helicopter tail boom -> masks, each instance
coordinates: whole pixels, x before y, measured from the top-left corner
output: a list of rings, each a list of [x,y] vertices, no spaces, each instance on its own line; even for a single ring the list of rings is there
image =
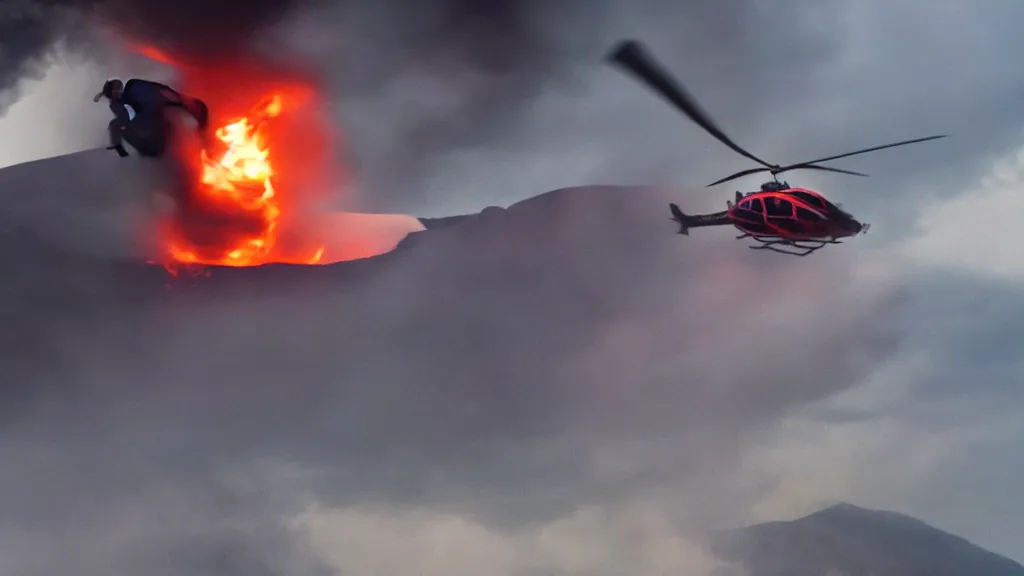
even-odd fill
[[[670,203],[671,220],[675,221],[679,226],[678,234],[689,235],[689,229],[692,227],[699,227],[728,225],[732,224],[727,211],[718,212],[710,214],[691,215],[685,214],[676,203]]]

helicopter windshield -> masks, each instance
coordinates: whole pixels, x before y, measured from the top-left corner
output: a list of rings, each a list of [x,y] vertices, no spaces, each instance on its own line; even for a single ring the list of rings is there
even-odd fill
[[[790,191],[788,194],[804,202],[808,205],[817,208],[822,209],[826,209],[826,201],[816,195],[801,191]]]

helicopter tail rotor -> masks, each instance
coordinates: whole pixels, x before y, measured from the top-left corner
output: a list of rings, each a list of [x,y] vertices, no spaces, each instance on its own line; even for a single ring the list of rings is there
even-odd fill
[[[683,212],[676,203],[670,203],[670,211],[672,216],[671,220],[675,221],[679,225],[678,234],[689,236],[689,216]]]

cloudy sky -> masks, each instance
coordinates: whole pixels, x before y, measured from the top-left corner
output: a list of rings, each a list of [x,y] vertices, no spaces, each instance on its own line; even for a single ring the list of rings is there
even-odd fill
[[[696,544],[707,529],[799,515],[836,500],[906,512],[1024,562],[1017,455],[1024,446],[1024,368],[1016,351],[1024,321],[1013,215],[1024,206],[1024,71],[1016,64],[1024,6],[1014,0],[983,2],[735,0],[689,3],[606,1],[508,4],[491,33],[453,33],[450,19],[429,11],[328,3],[297,12],[266,35],[309,58],[328,80],[358,191],[358,209],[437,216],[514,203],[550,189],[591,183],[664,185],[659,192],[601,191],[524,205],[493,226],[443,234],[384,270],[338,288],[323,280],[236,295],[229,286],[200,299],[120,298],[120,272],[85,265],[72,280],[53,278],[38,262],[18,263],[19,304],[4,311],[6,348],[21,358],[3,370],[20,378],[1,427],[0,571],[21,574],[177,574],[387,574],[417,569],[426,574],[702,574],[713,565]],[[947,132],[952,138],[840,163],[873,178],[794,173],[789,180],[823,190],[874,226],[867,237],[803,261],[752,254],[723,230],[678,239],[662,213],[669,195],[690,211],[720,209],[733,189],[700,187],[747,164],[625,77],[598,64],[605,50],[621,37],[642,38],[689,86],[731,135],[760,156],[787,162],[918,136]],[[99,147],[107,116],[91,99],[101,78],[141,73],[148,65],[127,56],[94,53],[91,62],[68,53],[39,79],[24,80],[0,121],[0,165]],[[39,191],[5,184],[7,208],[43,233],[72,228],[77,209],[95,215],[110,203],[65,183],[85,176],[50,169],[54,183]],[[60,211],[62,222],[46,222],[46,205]]]

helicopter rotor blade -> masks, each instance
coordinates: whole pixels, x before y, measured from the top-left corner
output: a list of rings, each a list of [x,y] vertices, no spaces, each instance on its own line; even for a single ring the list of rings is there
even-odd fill
[[[766,172],[770,172],[774,175],[791,170],[808,169],[826,171],[864,177],[868,177],[868,174],[826,166],[810,164],[799,164],[786,167],[780,170],[765,168],[754,168],[741,171],[707,185],[707,187],[712,187],[725,182],[757,173]]]
[[[845,170],[841,168],[834,168],[830,166],[819,166],[816,164],[808,164],[806,165],[795,166],[790,170],[822,170],[826,172],[835,172],[839,174],[849,174],[852,176],[861,176],[868,177],[871,175],[860,172],[855,172],[852,170]]]
[[[768,168],[775,167],[748,152],[733,142],[714,122],[709,115],[699,105],[694,97],[666,71],[640,42],[633,40],[626,40],[619,43],[605,58],[606,62],[619,67],[630,73],[672,104],[680,111],[710,134],[735,152]]]
[[[771,172],[771,168],[753,168],[738,172],[707,185],[707,187],[712,187],[723,183],[729,181],[757,173],[764,172]]]
[[[844,174],[865,177],[869,177],[868,174],[837,168],[812,164],[803,164],[785,168],[777,173],[790,170],[807,169],[820,170]]]
[[[928,141],[947,137],[947,135],[937,135],[928,137],[914,139],[863,149],[847,153],[809,161],[790,166],[782,167],[783,170],[787,170],[797,166],[805,166],[861,154],[874,151],[916,143]]]

